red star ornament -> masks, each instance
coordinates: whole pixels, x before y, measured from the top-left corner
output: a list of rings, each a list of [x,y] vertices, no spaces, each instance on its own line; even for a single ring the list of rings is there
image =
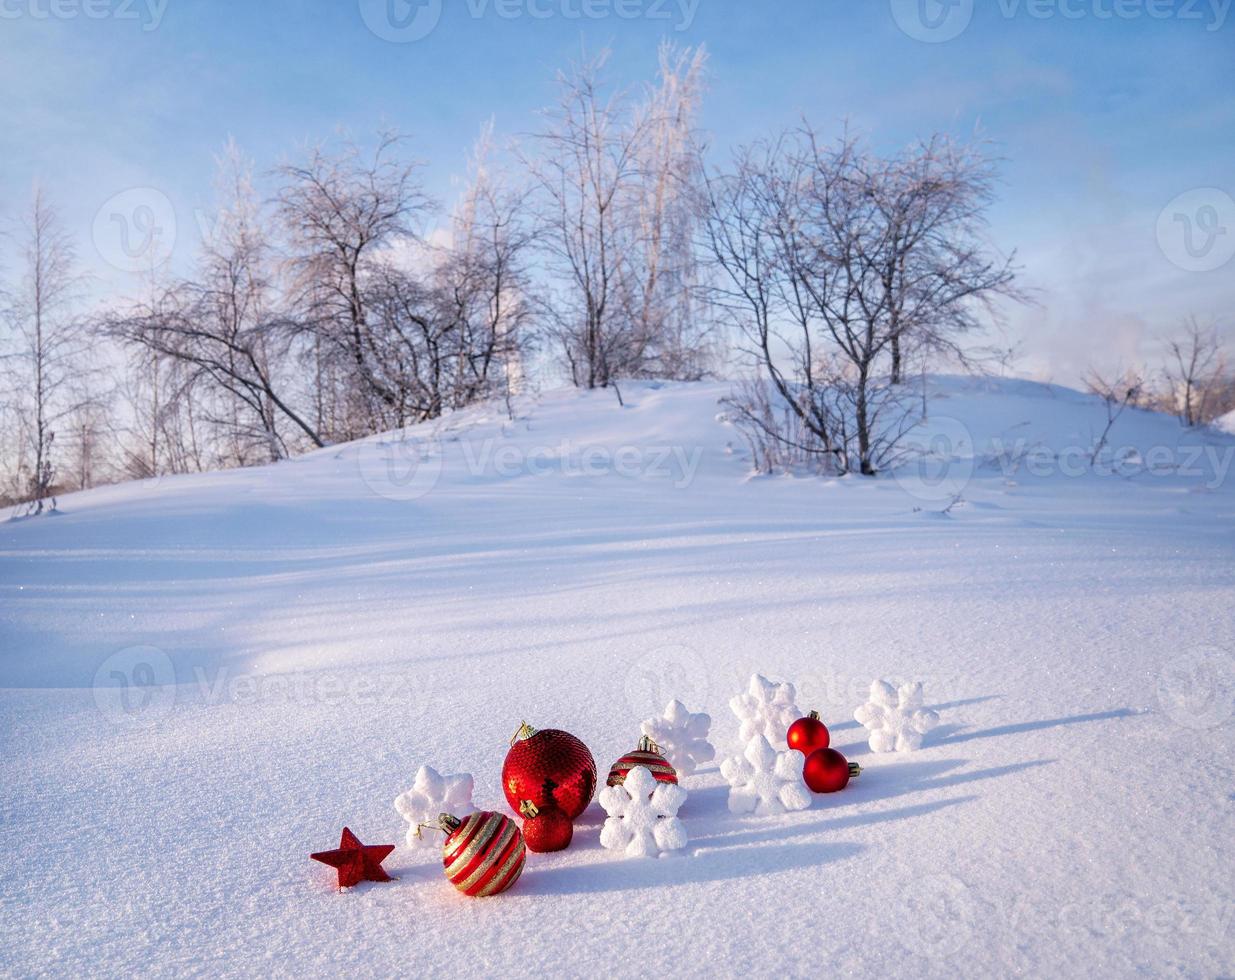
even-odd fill
[[[346,826],[342,832],[339,849],[312,853],[312,859],[336,868],[338,872],[338,888],[351,887],[363,880],[382,881],[393,880],[381,866],[382,861],[394,850],[395,844],[373,845],[364,845]]]

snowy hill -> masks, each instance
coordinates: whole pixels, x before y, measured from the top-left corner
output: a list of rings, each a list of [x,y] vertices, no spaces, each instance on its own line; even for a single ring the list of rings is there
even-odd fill
[[[1169,417],[1128,410],[1092,459],[1108,418],[1097,398],[1021,380],[933,378],[914,457],[880,478],[752,477],[742,437],[719,417],[727,385],[629,385],[622,408],[611,392],[558,391],[518,401],[513,422],[496,405],[266,467],[102,488],[64,498],[57,516],[0,523],[0,712],[4,713],[0,815],[17,852],[0,888],[4,973],[324,973],[456,975],[706,972],[899,975],[1235,972],[1234,836],[1235,436],[1183,430]],[[498,772],[518,723],[572,730],[589,744],[603,773],[673,696],[711,714],[719,753],[734,750],[738,727],[726,704],[754,671],[797,683],[799,707],[819,709],[840,750],[866,770],[848,789],[780,818],[733,817],[716,765],[687,780],[686,854],[657,861],[621,860],[597,844],[603,812],[593,803],[565,853],[531,856],[518,886],[502,898],[471,902],[451,890],[432,854],[403,847],[406,826],[391,804],[421,764],[476,774],[476,803],[504,811]],[[874,677],[921,680],[943,723],[913,755],[872,754],[852,716]],[[399,842],[386,866],[399,880],[339,893],[308,853],[330,847],[344,823],[368,843]]]

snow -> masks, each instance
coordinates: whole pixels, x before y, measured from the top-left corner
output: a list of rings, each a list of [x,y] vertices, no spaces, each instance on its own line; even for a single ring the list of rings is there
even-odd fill
[[[513,424],[498,408],[472,410],[420,429],[324,450],[277,466],[108,487],[62,498],[60,515],[0,524],[0,819],[12,848],[0,886],[0,972],[13,975],[323,975],[579,973],[769,973],[903,976],[1235,973],[1235,723],[1235,504],[1230,473],[1235,437],[1131,409],[1118,420],[1094,467],[1088,457],[1107,420],[1099,401],[1066,389],[1013,380],[934,378],[920,444],[928,455],[876,480],[750,475],[741,436],[717,419],[726,385],[624,385],[625,409],[610,392],[559,391],[519,400]],[[499,767],[519,721],[568,729],[586,740],[602,769],[628,749],[632,732],[674,698],[716,719],[710,736],[723,756],[742,749],[726,702],[755,673],[791,679],[863,777],[802,811],[755,819],[727,812],[727,785],[714,763],[683,780],[689,848],[670,861],[616,861],[598,843],[604,811],[594,802],[565,852],[529,855],[523,878],[502,897],[468,900],[449,885],[432,853],[399,846],[383,865],[398,880],[336,892],[331,871],[308,859],[348,826],[370,845],[401,841],[407,826],[390,804],[420,765],[475,774],[475,804],[505,812]],[[921,683],[941,723],[912,755],[873,755],[853,715],[874,677]],[[637,961],[612,957],[635,923],[645,950]]]

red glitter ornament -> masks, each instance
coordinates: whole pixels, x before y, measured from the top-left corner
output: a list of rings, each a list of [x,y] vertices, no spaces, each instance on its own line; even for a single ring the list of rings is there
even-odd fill
[[[818,711],[810,711],[807,716],[796,720],[789,726],[786,736],[788,747],[800,752],[805,756],[818,749],[827,748],[830,742],[830,736],[827,728],[819,719]]]
[[[531,800],[524,800],[520,806],[520,811],[524,816],[523,832],[525,844],[530,851],[541,853],[562,850],[569,846],[573,838],[573,822],[555,805],[541,811]]]
[[[844,788],[851,779],[861,774],[861,767],[855,763],[849,763],[840,752],[831,748],[820,748],[808,755],[804,764],[803,778],[808,788],[817,793],[835,792]]]
[[[524,723],[513,738],[502,769],[502,784],[507,801],[513,811],[518,812],[522,802],[529,799],[540,811],[554,806],[572,820],[579,816],[591,801],[596,790],[597,774],[594,758],[582,741],[567,732],[554,729],[537,730]]]
[[[476,897],[496,895],[510,888],[520,876],[524,867],[526,852],[523,836],[513,819],[494,812],[480,811],[461,819],[445,813],[439,816],[438,825],[447,834],[443,849],[443,866],[446,877],[463,894]]]
[[[619,758],[612,766],[607,779],[607,786],[621,785],[632,768],[638,766],[646,767],[658,782],[678,783],[677,770],[664,758],[655,742],[649,736],[642,736],[639,742],[637,749]]]
[[[343,827],[339,848],[334,850],[311,853],[310,858],[338,869],[338,888],[351,887],[363,880],[382,881],[393,881],[381,866],[382,861],[394,850],[395,845],[363,845],[348,827]]]

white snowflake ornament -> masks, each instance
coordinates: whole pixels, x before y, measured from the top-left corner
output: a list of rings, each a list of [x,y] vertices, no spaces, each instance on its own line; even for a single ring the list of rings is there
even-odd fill
[[[731,787],[728,798],[728,809],[735,814],[753,813],[757,816],[775,815],[807,809],[811,804],[811,795],[803,781],[802,773],[804,760],[800,753],[788,751],[777,752],[766,737],[757,734],[747,745],[742,755],[726,758],[721,766],[721,773]]]
[[[675,699],[669,703],[662,716],[643,721],[641,727],[642,733],[653,740],[680,776],[692,775],[700,763],[711,761],[715,756],[715,747],[708,741],[711,719],[706,713],[691,713],[681,701]]]
[[[921,746],[924,735],[939,723],[939,715],[934,711],[923,707],[923,686],[921,682],[908,683],[896,688],[885,680],[874,680],[871,686],[870,700],[856,709],[854,713],[855,719],[870,731],[868,742],[873,752],[906,752],[915,750]]]
[[[459,816],[465,815],[475,810],[472,803],[473,779],[472,774],[439,774],[433,767],[423,766],[417,771],[412,788],[401,794],[394,801],[395,808],[409,824],[406,839],[408,847],[428,846],[441,847],[441,839],[432,835],[418,836],[419,825],[427,824],[436,828],[439,815],[444,812]]]
[[[756,673],[751,678],[746,693],[734,696],[730,701],[730,706],[740,723],[740,739],[744,745],[758,736],[762,736],[778,749],[787,749],[786,734],[789,725],[803,715],[795,703],[796,692],[793,684],[785,682],[774,682]]]
[[[608,815],[601,832],[600,843],[606,849],[622,851],[627,857],[654,857],[662,853],[684,848],[689,838],[684,825],[676,813],[688,797],[686,790],[677,784],[658,782],[647,768],[637,765],[628,772],[623,783],[601,789],[597,799]]]

